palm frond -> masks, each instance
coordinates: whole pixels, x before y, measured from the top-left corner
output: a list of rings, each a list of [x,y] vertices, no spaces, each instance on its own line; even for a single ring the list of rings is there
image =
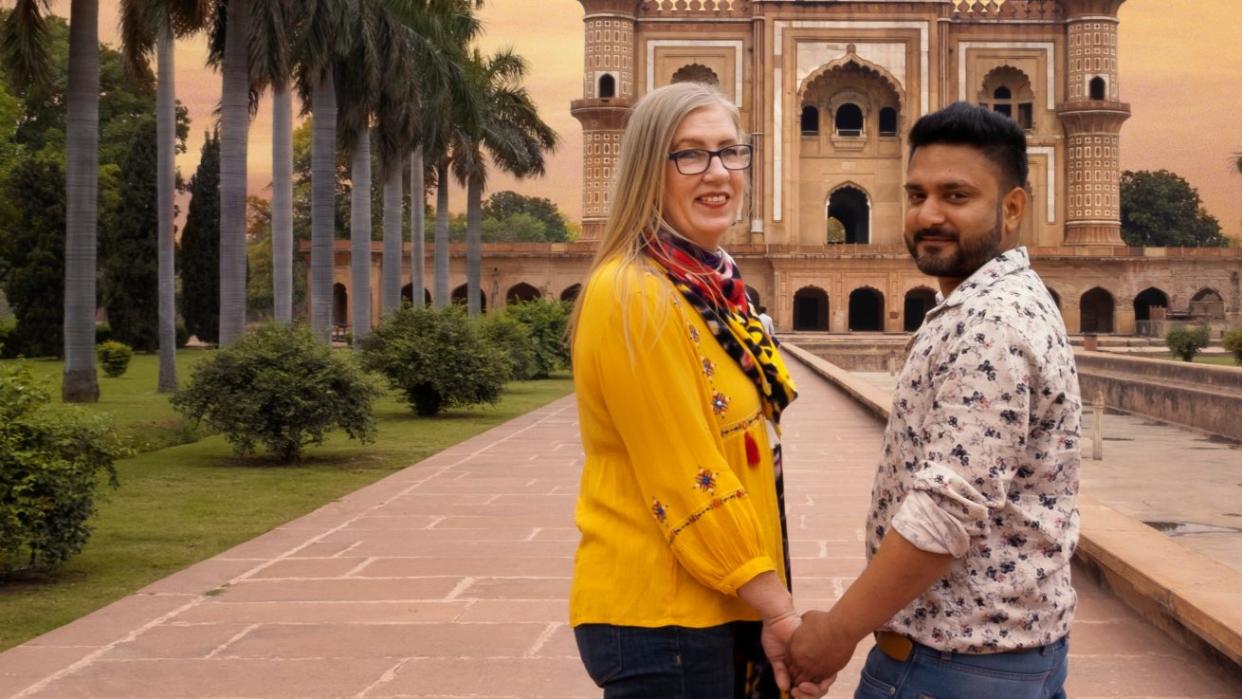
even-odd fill
[[[49,41],[45,15],[49,10],[48,0],[16,0],[15,5],[0,26],[0,59],[9,73],[16,88],[23,90],[45,86],[51,82],[53,73],[49,57]]]

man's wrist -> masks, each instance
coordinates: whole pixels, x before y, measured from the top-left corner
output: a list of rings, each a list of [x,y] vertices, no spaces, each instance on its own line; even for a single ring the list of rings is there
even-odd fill
[[[856,645],[862,640],[875,629],[863,628],[857,622],[859,616],[840,609],[838,604],[827,612],[827,629],[833,637],[833,641]]]

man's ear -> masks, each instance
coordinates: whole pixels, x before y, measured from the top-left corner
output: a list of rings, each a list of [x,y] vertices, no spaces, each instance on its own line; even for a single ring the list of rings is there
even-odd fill
[[[1016,240],[1020,225],[1029,203],[1029,194],[1025,188],[1014,186],[1005,196],[1002,202],[1002,207],[1004,223],[1004,230],[1006,237]]]

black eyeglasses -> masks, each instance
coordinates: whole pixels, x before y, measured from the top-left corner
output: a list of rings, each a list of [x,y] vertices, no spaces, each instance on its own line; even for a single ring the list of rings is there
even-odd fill
[[[704,149],[687,149],[670,153],[668,159],[673,161],[679,173],[683,175],[696,175],[704,173],[710,168],[710,164],[713,157],[719,157],[722,164],[727,170],[745,170],[751,166],[753,146],[742,144],[736,144],[713,151]]]

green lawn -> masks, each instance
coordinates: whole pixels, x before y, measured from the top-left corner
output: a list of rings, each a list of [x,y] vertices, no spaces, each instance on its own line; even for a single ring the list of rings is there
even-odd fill
[[[1195,357],[1194,361],[1197,363],[1212,364],[1226,366],[1240,366],[1233,355],[1206,356],[1200,355]]]
[[[439,418],[420,419],[391,395],[377,403],[378,441],[365,447],[336,435],[321,448],[311,448],[302,466],[280,466],[262,458],[236,459],[223,438],[214,435],[197,442],[151,451],[118,463],[121,488],[108,493],[94,522],[96,532],[85,550],[51,578],[0,583],[0,650],[14,646],[90,612],[178,570],[256,536],[443,449],[572,392],[572,381],[566,373],[549,380],[510,383],[498,406],[451,411]],[[133,428],[173,418],[165,398],[154,393],[155,379],[134,365],[130,381],[101,378],[103,398],[98,409],[112,408],[121,422]],[[59,366],[47,362],[46,373],[59,373]],[[191,360],[181,363],[183,382]]]
[[[177,414],[169,404],[168,395],[157,392],[159,358],[157,354],[135,354],[126,373],[118,378],[109,378],[99,369],[100,401],[93,404],[82,404],[83,408],[91,412],[108,414],[112,419],[123,441],[138,452],[146,452],[193,441],[203,436]],[[24,361],[56,403],[60,403],[63,362],[58,359],[36,359],[32,360],[3,360],[4,365]],[[183,349],[177,352],[178,378],[183,385],[188,380],[193,366],[208,354],[209,350]]]

